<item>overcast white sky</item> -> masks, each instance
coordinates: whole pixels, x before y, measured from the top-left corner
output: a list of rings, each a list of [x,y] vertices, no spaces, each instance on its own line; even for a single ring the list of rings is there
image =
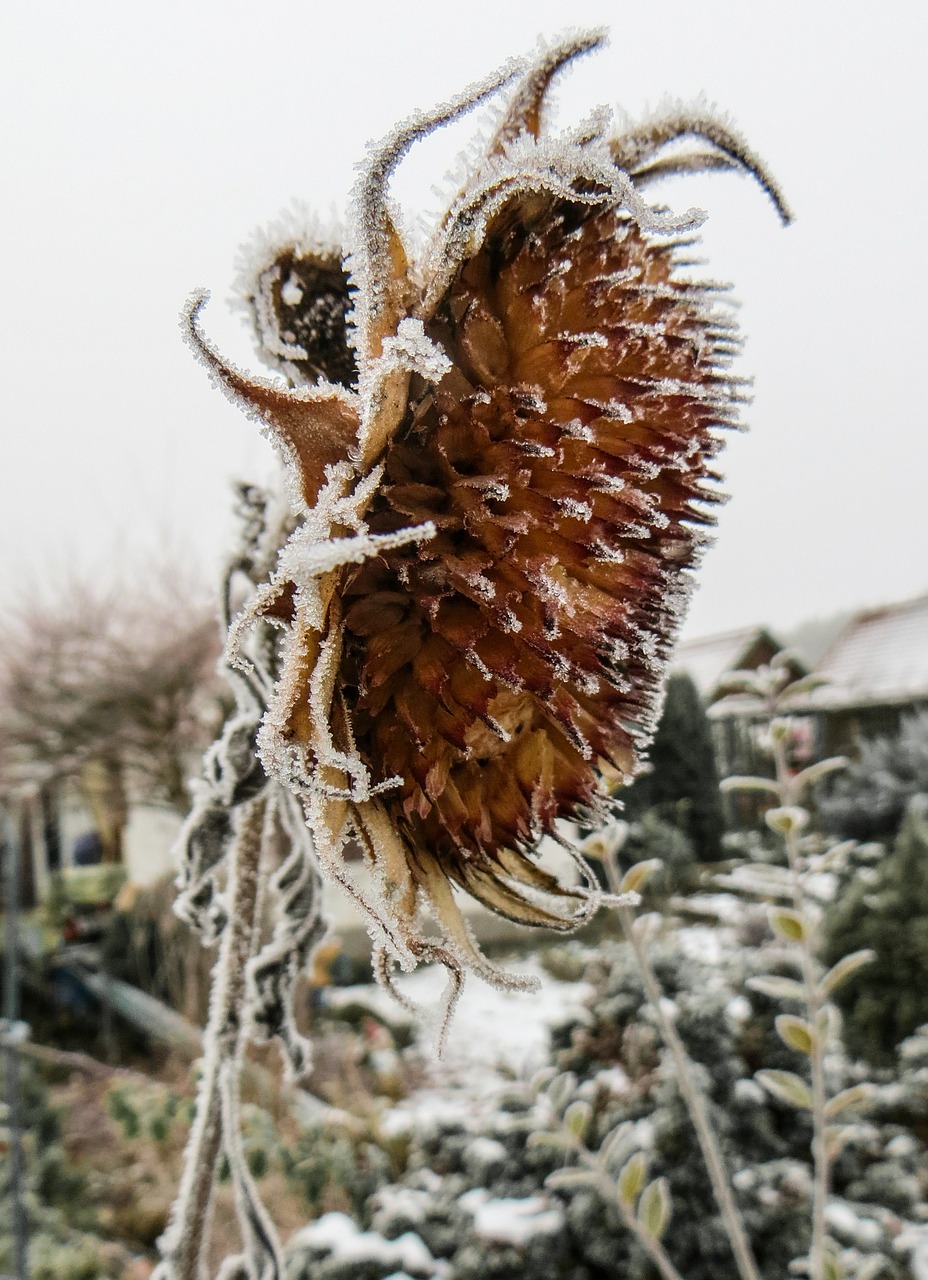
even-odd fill
[[[730,494],[686,629],[692,635],[759,621],[784,626],[810,616],[928,591],[925,264],[928,18],[923,3],[753,3],[476,0],[457,4],[213,0],[9,2],[0,47],[4,389],[0,601],[28,580],[55,578],[63,564],[131,574],[155,548],[168,547],[211,572],[229,533],[229,478],[266,478],[272,467],[270,448],[240,414],[214,391],[179,339],[177,316],[187,294],[198,285],[213,289],[205,327],[232,359],[256,367],[248,332],[227,306],[238,245],[296,197],[325,212],[342,209],[366,141],[417,107],[427,107],[567,25],[610,24],[612,47],[578,64],[560,85],[561,120],[577,118],[599,102],[620,104],[634,117],[669,95],[687,100],[701,93],[728,113],[778,176],[798,216],[785,232],[759,190],[732,175],[673,181],[659,195],[678,210],[698,203],[711,214],[704,236],[712,275],[735,282],[747,343],[741,369],[756,379],[749,434],[732,438],[724,463]],[[430,191],[468,135],[468,126],[421,149],[402,176],[396,192],[412,208],[434,206]]]

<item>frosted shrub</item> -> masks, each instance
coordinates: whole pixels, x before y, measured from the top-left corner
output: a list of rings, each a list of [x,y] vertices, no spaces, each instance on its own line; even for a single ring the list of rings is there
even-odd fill
[[[700,1153],[633,956],[614,941],[585,952],[594,991],[588,1006],[556,1029],[550,1066],[519,1087],[504,1085],[494,1100],[482,1092],[452,1117],[430,1109],[407,1111],[405,1168],[395,1181],[385,1183],[358,1209],[356,1230],[366,1236],[367,1258],[376,1253],[371,1236],[395,1243],[415,1235],[436,1263],[425,1275],[455,1280],[594,1280],[618,1275],[644,1280],[654,1274],[649,1256],[623,1224],[615,1200],[615,1177],[637,1151],[646,1158],[646,1181],[665,1179],[672,1211],[663,1243],[677,1271],[693,1280],[733,1275],[730,1247],[714,1204]],[[732,930],[667,926],[651,942],[654,970],[677,1011],[680,1032],[708,1097],[712,1117],[764,1280],[782,1280],[808,1243],[811,1121],[759,1086],[751,1076],[759,1068],[790,1070],[796,1059],[775,1030],[780,1003],[745,984],[750,977],[792,971],[778,942],[768,939],[758,954],[743,949]],[[917,1132],[928,1112],[928,1038],[915,1036],[902,1054],[899,1073],[877,1084],[866,1117],[855,1119],[833,1167],[828,1224],[854,1272],[881,1263],[887,1280],[911,1280],[910,1256],[928,1201],[928,1150]],[[292,1280],[323,1280],[348,1273],[350,1239],[323,1241],[321,1230],[311,1252],[296,1241],[291,1256]],[[835,1088],[848,1088],[862,1080],[860,1069],[836,1048],[829,1065]],[[582,1152],[606,1162],[606,1196],[582,1165]],[[374,1280],[390,1276],[390,1254],[381,1246]],[[589,1124],[581,1139],[565,1125],[568,1112],[574,1125]]]
[[[897,837],[873,866],[846,887],[830,907],[825,918],[824,955],[837,961],[850,950],[871,949],[875,958],[853,985],[838,991],[835,997],[845,1017],[845,1034],[849,1048],[877,1065],[892,1064],[900,1041],[928,1019],[928,797],[918,795],[910,800],[907,814]]]
[[[867,740],[861,744],[860,755],[835,782],[829,794],[819,800],[819,815],[829,831],[841,837],[863,840],[890,838],[897,833],[908,803],[913,796],[928,793],[928,710],[903,717],[898,735]]]
[[[717,861],[721,856],[724,823],[715,748],[704,703],[692,679],[685,672],[672,672],[667,679],[665,701],[654,739],[648,751],[649,767],[622,793],[626,818],[644,819],[650,811],[679,829],[691,843],[699,862]]]

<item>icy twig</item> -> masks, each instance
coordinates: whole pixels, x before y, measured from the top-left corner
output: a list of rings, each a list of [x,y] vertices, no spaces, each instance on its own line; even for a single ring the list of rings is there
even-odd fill
[[[242,807],[237,836],[231,850],[228,875],[228,923],[224,931],[214,973],[210,1012],[205,1035],[206,1050],[197,1100],[196,1115],[186,1150],[180,1190],[172,1212],[170,1226],[160,1242],[163,1259],[154,1280],[199,1280],[209,1240],[216,1171],[223,1145],[222,1084],[228,1069],[239,1070],[247,1031],[240,1014],[245,994],[247,966],[257,947],[260,917],[260,871],[266,802],[263,795]]]

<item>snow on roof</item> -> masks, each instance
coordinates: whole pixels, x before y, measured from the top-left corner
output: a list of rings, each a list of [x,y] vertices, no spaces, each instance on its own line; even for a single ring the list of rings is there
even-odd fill
[[[777,644],[762,627],[751,627],[682,642],[677,647],[672,660],[672,670],[684,672],[690,676],[704,701],[709,701],[716,693],[723,677],[742,667],[751,649],[758,641],[767,640],[775,651]]]
[[[844,628],[824,656],[815,672],[830,682],[816,692],[812,700],[818,707],[844,707],[901,703],[928,698],[928,594],[912,600],[857,614]]]

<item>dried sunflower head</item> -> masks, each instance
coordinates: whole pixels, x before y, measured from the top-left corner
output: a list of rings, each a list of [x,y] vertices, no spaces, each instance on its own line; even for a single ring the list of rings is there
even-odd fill
[[[381,897],[363,903],[383,951],[407,968],[425,955],[498,977],[477,950],[454,897],[456,887],[519,923],[569,928],[596,903],[595,887],[560,883],[535,857],[541,837],[559,834],[558,822],[597,815],[616,784],[632,775],[657,715],[663,671],[714,502],[719,429],[735,424],[742,387],[728,370],[738,336],[713,287],[682,273],[700,214],[673,217],[648,206],[641,192],[657,176],[725,167],[751,172],[788,217],[775,186],[740,139],[712,118],[679,112],[615,136],[606,112],[567,136],[550,136],[542,125],[546,95],[556,71],[604,38],[597,31],[544,50],[532,61],[512,64],[431,114],[406,121],[370,152],[354,193],[346,249],[304,237],[266,254],[248,291],[261,345],[290,385],[248,378],[224,362],[197,329],[198,298],[190,309],[191,338],[221,385],[263,425],[285,455],[300,522],[281,550],[276,568],[232,631],[231,646],[257,617],[273,618],[284,630],[280,670],[258,742],[263,764],[301,797],[323,866],[350,885],[342,853],[350,840],[359,843],[380,884]],[[417,139],[507,87],[509,93],[489,142],[428,241],[414,248],[397,226],[387,191],[394,168]],[[430,907],[441,936],[420,926],[421,907]]]

